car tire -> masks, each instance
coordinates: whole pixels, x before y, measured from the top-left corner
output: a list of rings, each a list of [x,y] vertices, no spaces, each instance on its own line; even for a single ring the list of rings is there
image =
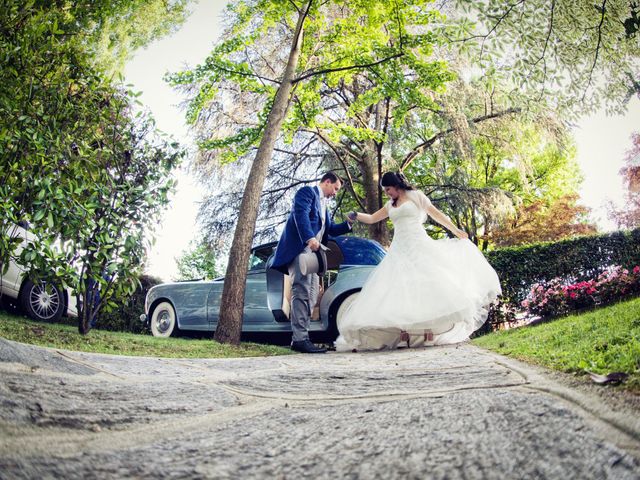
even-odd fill
[[[333,344],[339,334],[338,325],[341,318],[351,304],[359,295],[360,291],[356,291],[339,300],[339,304],[332,306],[331,310],[335,313],[330,315],[329,324],[327,330],[316,336],[318,340],[327,343]]]
[[[152,312],[150,319],[150,326],[151,332],[154,337],[163,337],[165,338],[177,335],[178,331],[176,314],[173,305],[169,302],[165,301],[156,305]]]
[[[65,310],[65,299],[62,290],[52,283],[44,281],[36,282],[27,279],[21,290],[20,297],[20,303],[23,310],[30,318],[36,321],[47,322],[58,322],[61,318]]]
[[[359,291],[346,296],[340,304],[336,313],[336,330],[340,322],[345,313],[349,308],[355,299],[359,296],[360,292]]]

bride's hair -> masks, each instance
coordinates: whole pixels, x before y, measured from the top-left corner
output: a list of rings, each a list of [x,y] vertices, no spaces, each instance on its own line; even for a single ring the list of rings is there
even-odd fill
[[[410,185],[406,177],[400,172],[387,172],[383,174],[379,184],[383,187],[393,187],[398,188],[404,190],[414,190],[414,187]],[[392,202],[395,207],[397,199]]]

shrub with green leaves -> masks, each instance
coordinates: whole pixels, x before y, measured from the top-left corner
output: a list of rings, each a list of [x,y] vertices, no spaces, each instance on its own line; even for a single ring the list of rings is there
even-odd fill
[[[631,268],[636,265],[640,265],[640,228],[629,231],[619,231],[611,233],[582,237],[550,243],[542,243],[499,249],[486,254],[488,260],[498,274],[504,292],[500,302],[491,308],[487,324],[481,333],[497,329],[500,324],[515,321],[516,316],[526,298],[532,295],[532,288],[540,290],[536,295],[548,292],[547,303],[531,313],[544,316],[559,315],[590,305],[610,303],[629,294],[627,290],[620,289],[615,282],[603,282],[603,276],[610,276],[613,267],[621,265]],[[577,289],[584,287],[585,296],[591,290],[585,286],[585,282],[599,282],[599,296],[598,301],[587,302],[583,297],[577,298]],[[563,287],[577,286],[570,291],[567,300]],[[571,291],[576,294],[576,299],[570,298]],[[531,306],[530,302],[524,306]]]
[[[117,306],[110,311],[104,313],[99,315],[96,320],[96,328],[101,329],[115,331],[126,331],[136,333],[143,333],[143,325],[139,319],[140,314],[144,312],[144,308],[146,296],[150,288],[161,283],[162,279],[147,275],[143,275],[139,277],[139,283],[135,291],[129,296],[122,298],[118,298]]]
[[[118,307],[110,298],[124,297],[134,291],[151,233],[174,185],[172,173],[184,154],[177,144],[159,134],[150,116],[133,112],[138,95],[117,84],[113,77],[132,50],[168,32],[184,20],[186,0],[179,0],[168,5],[162,0],[126,0],[122,2],[20,2],[13,0],[0,3],[0,47],[3,63],[0,73],[0,255],[0,271],[14,260],[27,269],[29,278],[49,281],[61,287],[72,287],[79,300],[79,330],[86,334],[94,316],[104,308]],[[20,221],[27,221],[35,239],[18,255],[9,231]],[[99,292],[102,304],[94,304]]]
[[[620,231],[598,235],[582,237],[550,243],[541,243],[500,249],[487,253],[487,259],[496,271],[501,281],[504,299],[511,302],[520,302],[526,298],[532,285],[536,283],[546,283],[555,278],[562,278],[572,282],[593,279],[613,265],[631,266],[640,264],[640,228],[630,231]]]

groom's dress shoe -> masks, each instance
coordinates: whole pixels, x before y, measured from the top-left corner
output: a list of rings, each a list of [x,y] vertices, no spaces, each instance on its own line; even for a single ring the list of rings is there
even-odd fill
[[[325,353],[327,349],[318,347],[311,342],[309,339],[301,341],[293,341],[291,345],[291,350],[302,353]]]

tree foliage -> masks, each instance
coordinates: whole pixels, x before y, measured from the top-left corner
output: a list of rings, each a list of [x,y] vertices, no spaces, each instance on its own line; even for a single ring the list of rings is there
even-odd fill
[[[612,205],[609,208],[609,217],[616,222],[619,228],[635,228],[640,226],[640,133],[634,133],[631,138],[632,146],[627,153],[624,164],[620,171],[623,180],[624,188],[624,197],[625,205],[621,208],[617,208]]]
[[[612,110],[621,110],[632,95],[640,95],[640,47],[638,28],[640,5],[637,1],[621,0],[578,1],[564,0],[516,0],[508,2],[497,0],[455,1],[450,3],[463,28],[448,35],[450,41],[470,53],[472,60],[490,77],[506,80],[512,84],[511,96],[519,102],[525,101],[533,110],[543,103],[566,115],[574,115],[594,110],[604,103]]]
[[[211,246],[203,241],[198,242],[191,242],[188,249],[184,250],[176,260],[176,264],[178,269],[178,278],[175,279],[180,281],[198,279],[213,279],[220,276],[216,262],[217,259]]]
[[[122,59],[131,53],[129,46],[140,46],[182,20],[183,1],[179,1],[161,11],[162,2],[133,1],[80,3],[76,2],[5,2],[0,5],[0,49],[3,53],[0,77],[3,87],[0,93],[0,163],[1,167],[0,196],[0,263],[7,265],[15,246],[5,234],[11,225],[21,220],[28,220],[38,240],[23,251],[20,260],[35,276],[45,276],[57,283],[74,287],[78,296],[84,297],[79,328],[85,334],[99,307],[94,300],[100,298],[101,305],[107,303],[113,292],[132,291],[135,286],[132,279],[143,258],[143,234],[165,202],[172,183],[168,175],[181,156],[176,146],[156,135],[154,124],[148,116],[132,114],[136,95],[114,85],[111,76],[117,64],[107,65],[110,55],[97,42],[98,38],[125,31],[137,15],[156,5],[158,24],[138,31],[128,30],[130,42],[117,46]]]
[[[376,108],[379,122],[391,123],[389,117],[384,115],[382,100],[407,106],[411,103],[432,104],[430,94],[453,77],[442,62],[431,58],[434,40],[426,28],[439,17],[425,0],[389,4],[383,1],[317,2],[310,0],[298,6],[295,2],[268,2],[257,0],[236,2],[228,9],[232,19],[227,37],[213,50],[203,66],[169,77],[173,85],[186,85],[193,93],[188,112],[188,119],[195,123],[202,119],[200,131],[208,135],[200,141],[201,148],[214,152],[223,161],[232,161],[253,154],[252,149],[258,145],[240,205],[241,222],[236,224],[221,304],[221,315],[215,338],[222,341],[238,342],[239,338],[247,254],[254,233],[260,197],[277,136],[283,131],[283,142],[290,143],[297,133],[322,129],[337,138],[349,134],[364,140],[376,140],[381,134],[371,130],[367,124],[353,125],[330,115],[330,108],[317,93],[320,88],[354,84],[357,73],[369,72],[381,79],[380,84],[350,106],[346,113],[354,118],[360,113]],[[259,40],[268,37],[271,43],[290,45],[291,49],[286,61],[277,55],[273,66],[260,50],[266,43]],[[238,108],[258,104],[263,106],[254,113],[243,111],[244,116],[234,120]],[[396,121],[400,122],[404,114],[399,106]],[[210,128],[217,121],[217,129]]]
[[[535,237],[522,236],[519,241],[514,228],[524,234],[523,227],[532,220],[533,210],[537,222],[545,223],[551,213],[548,209],[534,207],[557,205],[560,200],[575,196],[582,180],[567,129],[553,117],[538,115],[535,122],[522,116],[512,115],[480,124],[467,131],[462,140],[456,132],[433,146],[429,151],[415,160],[407,170],[407,175],[420,188],[427,192],[435,203],[484,250],[501,242],[534,241]],[[570,231],[575,233],[582,230],[578,225],[583,222],[583,210],[572,209],[573,214],[563,218],[577,225]],[[550,230],[541,229],[539,240],[556,238]],[[462,148],[468,149],[467,153],[461,153]],[[507,235],[508,239],[501,239],[501,235]]]
[[[492,232],[492,243],[497,247],[502,247],[541,242],[551,242],[573,237],[593,234],[597,232],[597,228],[586,220],[590,209],[578,204],[579,198],[576,194],[568,194],[552,201],[538,200],[518,208],[515,216],[509,219]]]

